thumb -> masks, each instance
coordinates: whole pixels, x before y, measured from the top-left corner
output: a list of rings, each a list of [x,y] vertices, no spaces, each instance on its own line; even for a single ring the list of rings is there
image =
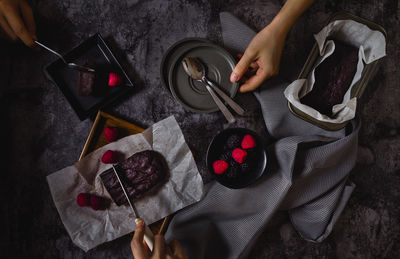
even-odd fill
[[[136,227],[134,235],[131,241],[131,249],[134,256],[134,258],[147,258],[147,252],[143,244],[144,235],[145,229],[145,225],[144,221],[140,220],[136,220]]]
[[[239,61],[231,74],[230,79],[231,82],[236,82],[241,79],[241,77],[245,74],[253,60],[253,56],[249,54],[248,53],[247,49],[244,54]]]
[[[144,221],[140,219],[136,219],[135,221],[136,223],[136,227],[132,241],[136,242],[135,243],[135,245],[142,246],[143,244],[145,229],[145,225]]]

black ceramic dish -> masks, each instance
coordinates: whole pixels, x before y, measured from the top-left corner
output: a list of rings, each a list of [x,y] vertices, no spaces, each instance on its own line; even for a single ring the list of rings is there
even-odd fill
[[[256,182],[264,173],[266,168],[267,162],[267,153],[262,141],[260,137],[254,132],[248,129],[242,128],[229,128],[222,131],[215,136],[211,142],[209,146],[207,151],[206,162],[209,172],[215,176],[217,181],[221,184],[227,187],[234,189],[238,189],[243,188],[252,184]],[[224,148],[227,138],[233,134],[237,134],[242,137],[247,134],[252,135],[255,139],[257,145],[254,150],[256,158],[252,160],[256,162],[255,163],[252,170],[248,172],[243,173],[239,176],[235,178],[228,178],[224,173],[219,175],[214,173],[213,166],[213,162],[219,159],[220,154],[223,152]]]
[[[96,70],[96,76],[94,90],[93,94],[86,96],[80,96],[77,89],[78,81],[78,71],[67,68],[63,62],[59,59],[47,66],[45,71],[48,76],[61,90],[81,120],[82,120],[95,113],[99,109],[109,104],[133,88],[133,84],[113,54],[104,41],[100,34],[96,34],[91,37],[65,55],[64,56],[67,61],[82,65],[87,61],[92,64]],[[123,84],[115,87],[110,87],[107,85],[109,72],[113,72],[119,74],[123,80]]]

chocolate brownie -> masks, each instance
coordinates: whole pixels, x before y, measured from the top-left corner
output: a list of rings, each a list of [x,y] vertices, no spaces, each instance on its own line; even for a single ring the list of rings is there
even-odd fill
[[[147,150],[137,153],[136,153],[124,161],[117,164],[115,167],[122,182],[131,200],[135,200],[144,196],[148,191],[159,183],[165,178],[167,173],[162,156],[155,151]],[[104,185],[114,201],[119,206],[126,203],[128,203],[112,167],[100,175]]]
[[[356,72],[358,60],[358,49],[354,47],[339,41],[335,41],[335,49],[334,53],[323,61],[315,70],[315,83],[312,90],[300,100],[301,102],[317,110],[321,113],[330,116],[332,115],[332,107],[343,102],[344,95],[349,88]]]
[[[93,73],[79,71],[78,78],[78,94],[81,96],[89,96],[93,91],[95,79],[95,74]],[[85,62],[84,66],[88,66],[89,67],[91,66],[90,62]]]

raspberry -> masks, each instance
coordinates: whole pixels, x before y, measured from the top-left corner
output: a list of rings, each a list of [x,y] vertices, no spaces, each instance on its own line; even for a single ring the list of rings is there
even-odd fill
[[[115,127],[105,127],[104,130],[104,134],[105,138],[108,142],[112,142],[116,140],[118,135],[118,129]]]
[[[232,151],[232,156],[235,161],[239,163],[243,163],[247,156],[247,152],[246,151],[239,148],[237,148]]]
[[[221,174],[225,172],[228,168],[229,166],[227,162],[222,160],[218,160],[213,163],[213,167],[215,174]]]
[[[248,134],[244,136],[242,141],[241,143],[241,147],[244,149],[254,148],[256,146],[256,142],[253,136],[252,136]]]
[[[231,149],[232,149],[240,147],[241,139],[241,137],[239,135],[235,134],[234,135],[230,135],[227,139],[225,145],[226,148]]]
[[[80,207],[89,206],[89,204],[90,194],[86,193],[79,193],[77,197],[77,203]]]
[[[93,196],[93,194],[90,198],[90,205],[93,210],[98,210],[102,208],[103,206],[103,198],[97,196]]]
[[[103,155],[101,159],[102,162],[106,164],[113,163],[117,162],[117,156],[116,152],[115,152],[111,150],[107,150]]]
[[[121,84],[122,82],[123,81],[121,76],[115,73],[109,73],[109,78],[108,85],[111,87],[113,87]]]

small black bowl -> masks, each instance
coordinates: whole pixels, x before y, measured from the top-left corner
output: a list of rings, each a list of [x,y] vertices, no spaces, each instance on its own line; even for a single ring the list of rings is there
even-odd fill
[[[215,136],[212,140],[209,146],[207,151],[206,162],[209,172],[213,174],[218,182],[223,185],[230,188],[234,189],[238,189],[243,188],[255,182],[262,176],[265,171],[267,163],[267,153],[265,148],[260,137],[254,132],[248,129],[242,128],[229,128],[222,131]],[[243,137],[248,134],[252,135],[256,142],[257,146],[253,150],[254,158],[252,159],[253,163],[252,169],[248,172],[243,173],[237,177],[233,178],[226,177],[226,173],[220,174],[215,174],[213,168],[213,161],[219,160],[219,156],[224,152],[224,146],[229,136],[233,135],[234,133]],[[237,148],[241,148],[240,146]]]

